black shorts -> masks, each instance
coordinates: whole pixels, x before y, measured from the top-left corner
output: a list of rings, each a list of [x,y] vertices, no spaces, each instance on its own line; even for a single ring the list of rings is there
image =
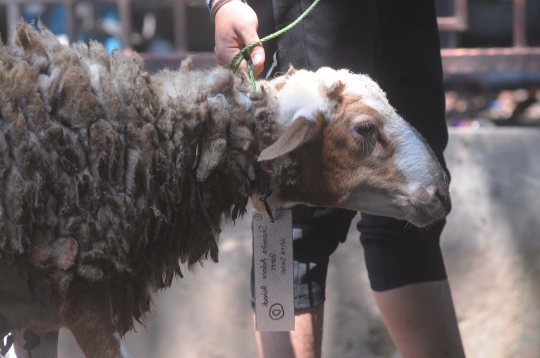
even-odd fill
[[[347,68],[354,72],[368,74],[380,85],[397,111],[424,136],[448,174],[443,156],[448,138],[445,116],[444,94],[438,32],[434,0],[326,0],[320,2],[310,15],[292,30],[265,45],[267,61],[265,68],[269,69],[274,52],[279,48],[277,55],[278,65],[273,74],[286,72],[290,63],[296,68],[316,70],[320,67]],[[424,230],[395,219],[362,214],[358,226],[372,289],[378,291],[400,287],[408,284],[447,279],[439,244],[439,238],[445,223],[441,222]],[[352,219],[357,213],[342,209],[329,209],[298,206],[293,209],[293,233],[295,296],[295,308],[303,309],[322,304],[325,299],[325,284],[329,258],[340,243],[345,241]],[[250,0],[250,4],[259,15],[259,34],[263,36],[292,23],[314,0]]]

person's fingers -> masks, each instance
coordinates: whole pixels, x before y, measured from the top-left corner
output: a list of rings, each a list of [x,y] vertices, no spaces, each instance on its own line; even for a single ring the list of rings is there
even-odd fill
[[[256,77],[263,71],[264,67],[264,50],[262,50],[262,55],[260,49],[258,48],[263,46],[258,46],[253,49],[250,57],[252,60],[253,66],[253,70]],[[217,62],[220,66],[228,67],[236,54],[239,52],[238,49],[231,48],[224,51],[215,50]],[[247,70],[247,62],[243,59],[238,68]],[[255,59],[258,59],[257,65]]]
[[[252,49],[250,57],[252,61],[253,65],[254,74],[257,76],[263,71],[264,67],[264,50],[261,45],[259,45]],[[217,62],[220,66],[228,67],[236,54],[239,52],[238,49],[233,48],[229,48],[229,49],[222,51],[215,50]],[[247,64],[244,59],[239,66],[239,68],[247,69]]]
[[[241,69],[247,70],[247,64],[246,60],[242,60],[242,61],[239,66],[238,68]]]
[[[229,66],[235,55],[239,52],[238,49],[230,48],[222,51],[219,51],[215,50],[216,54],[216,57],[218,64],[224,67],[229,67]],[[248,70],[247,69],[247,62],[243,59],[238,67],[240,69]],[[255,70],[255,66],[253,66],[255,75],[259,75],[258,74]]]
[[[252,61],[253,65],[253,69],[255,74],[255,76],[257,76],[262,72],[264,68],[265,58],[265,53],[264,49],[262,45],[258,45],[251,50],[250,57]]]
[[[253,64],[253,69],[256,76],[262,72],[264,68],[265,56],[265,52],[263,47],[261,44],[251,49],[249,53]],[[239,32],[240,37],[245,45],[248,45],[259,40],[256,30],[257,30],[257,25]]]
[[[230,48],[224,47],[226,48],[216,46],[215,50],[216,59],[219,65],[226,67],[230,66],[229,65],[236,53],[238,53],[238,48]]]

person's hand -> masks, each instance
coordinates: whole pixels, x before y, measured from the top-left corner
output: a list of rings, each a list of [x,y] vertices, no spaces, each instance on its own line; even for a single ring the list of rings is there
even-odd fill
[[[219,65],[228,66],[235,55],[245,46],[259,39],[257,32],[258,24],[258,20],[257,16],[251,7],[240,1],[230,1],[221,7],[217,12],[215,16],[215,54]],[[258,45],[248,52],[253,63],[253,69],[256,76],[263,71],[265,59],[265,53],[262,45]],[[247,70],[247,64],[244,59],[239,67]]]

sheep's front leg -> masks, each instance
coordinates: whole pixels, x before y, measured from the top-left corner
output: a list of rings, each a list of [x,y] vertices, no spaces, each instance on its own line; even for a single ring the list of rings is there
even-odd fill
[[[126,348],[113,320],[112,313],[112,308],[110,302],[110,289],[108,281],[94,283],[84,283],[84,287],[75,289],[74,292],[70,292],[68,300],[62,307],[60,314],[63,322],[66,327],[70,329],[86,357],[87,358],[129,358]]]
[[[58,330],[36,334],[28,332],[25,333],[25,329],[13,331],[12,334],[14,339],[13,344],[15,353],[18,358],[58,358],[58,338],[59,332]],[[31,349],[31,356],[25,347],[25,345]]]

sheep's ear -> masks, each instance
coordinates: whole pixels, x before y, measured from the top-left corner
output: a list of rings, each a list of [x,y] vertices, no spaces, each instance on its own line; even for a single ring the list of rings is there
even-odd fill
[[[319,137],[322,129],[322,120],[310,120],[302,116],[295,119],[289,127],[279,138],[274,144],[262,151],[258,159],[259,162],[271,160],[284,155]]]
[[[331,87],[327,90],[327,95],[329,99],[334,100],[338,99],[341,95],[343,91],[345,86],[342,81],[337,80],[339,81],[334,82]]]

